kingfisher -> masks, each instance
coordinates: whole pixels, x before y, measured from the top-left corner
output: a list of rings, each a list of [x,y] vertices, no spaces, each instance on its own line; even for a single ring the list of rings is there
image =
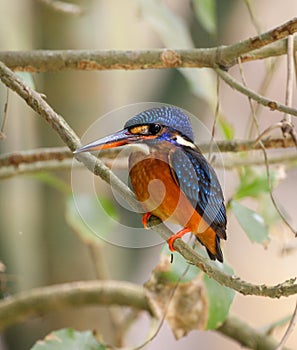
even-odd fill
[[[220,239],[226,239],[226,211],[223,194],[218,178],[214,170],[194,142],[194,136],[189,118],[184,111],[176,107],[166,106],[148,109],[134,116],[126,122],[123,129],[113,134],[97,140],[77,149],[74,153],[87,152],[134,144],[138,143],[139,147],[134,148],[129,156],[129,173],[130,181],[136,197],[144,211],[142,222],[145,228],[151,216],[156,216],[163,222],[178,224],[182,229],[170,237],[167,242],[170,250],[174,251],[174,243],[177,238],[181,238],[187,233],[192,232],[201,244],[205,247],[210,259],[223,262],[223,256],[220,245]]]

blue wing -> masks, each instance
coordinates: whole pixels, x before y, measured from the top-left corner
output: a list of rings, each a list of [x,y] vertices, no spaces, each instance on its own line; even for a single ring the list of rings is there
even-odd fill
[[[169,156],[169,161],[173,172],[173,176],[178,183],[181,189],[197,211],[203,218],[214,230],[221,239],[226,239],[226,212],[222,190],[216,174],[214,170],[198,149],[184,148],[177,147]]]

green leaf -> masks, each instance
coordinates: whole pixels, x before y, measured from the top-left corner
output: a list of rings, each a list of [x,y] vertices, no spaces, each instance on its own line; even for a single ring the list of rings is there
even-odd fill
[[[203,279],[206,290],[206,294],[208,302],[208,318],[207,322],[206,329],[215,329],[221,325],[225,320],[228,316],[230,307],[233,301],[235,295],[235,291],[227,287],[223,286],[214,280],[210,278],[206,275],[204,275]],[[228,265],[224,264],[220,266],[224,272],[229,274],[233,274],[233,271]]]
[[[268,228],[264,221],[263,217],[253,210],[243,205],[236,201],[232,200],[231,203],[231,209],[238,221],[240,225],[246,233],[252,242],[263,243],[269,241],[269,233]]]
[[[67,328],[69,329],[62,329],[51,333],[43,340],[36,343],[30,350],[91,350],[104,350],[107,348],[103,345],[98,343],[91,331],[85,331],[79,332],[73,329]]]
[[[111,201],[106,198],[100,198],[99,202],[96,197],[83,195],[76,195],[75,200],[73,196],[68,196],[66,203],[66,210],[65,215],[68,223],[79,236],[81,240],[88,244],[101,244],[101,241],[92,229],[94,227],[101,237],[107,237],[109,234],[117,224],[118,215],[116,210]],[[77,205],[79,202],[79,208]]]
[[[218,125],[222,132],[224,136],[225,140],[227,140],[229,141],[234,139],[235,133],[233,125],[228,122],[226,118],[222,115],[220,115],[218,119]]]
[[[203,28],[210,34],[214,36],[217,32],[216,13],[216,4],[215,0],[192,0],[196,16],[200,23]]]
[[[249,167],[244,167],[241,174],[240,179],[240,183],[233,198],[237,200],[246,197],[252,197],[256,198],[263,193],[268,193],[270,189],[268,183],[266,170],[260,173],[257,173]],[[271,182],[273,187],[276,182],[275,172],[271,171],[270,176]]]

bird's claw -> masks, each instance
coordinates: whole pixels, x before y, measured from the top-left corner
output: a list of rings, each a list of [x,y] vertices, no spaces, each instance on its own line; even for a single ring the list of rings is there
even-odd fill
[[[175,251],[175,247],[174,249],[173,245],[176,239],[181,238],[187,233],[192,231],[188,228],[185,228],[179,231],[175,234],[169,237],[168,241],[167,239],[168,246],[171,252],[173,252]]]
[[[153,215],[149,212],[148,212],[144,214],[142,218],[142,223],[145,229],[149,229],[149,226],[148,228],[147,224],[150,219],[150,217]]]

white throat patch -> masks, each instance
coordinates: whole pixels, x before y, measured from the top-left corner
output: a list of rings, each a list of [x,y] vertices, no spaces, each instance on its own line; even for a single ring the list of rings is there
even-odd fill
[[[181,136],[180,135],[176,135],[176,139],[175,137],[177,143],[182,146],[190,147],[190,148],[194,149],[196,148],[194,144],[192,142],[185,139]]]

